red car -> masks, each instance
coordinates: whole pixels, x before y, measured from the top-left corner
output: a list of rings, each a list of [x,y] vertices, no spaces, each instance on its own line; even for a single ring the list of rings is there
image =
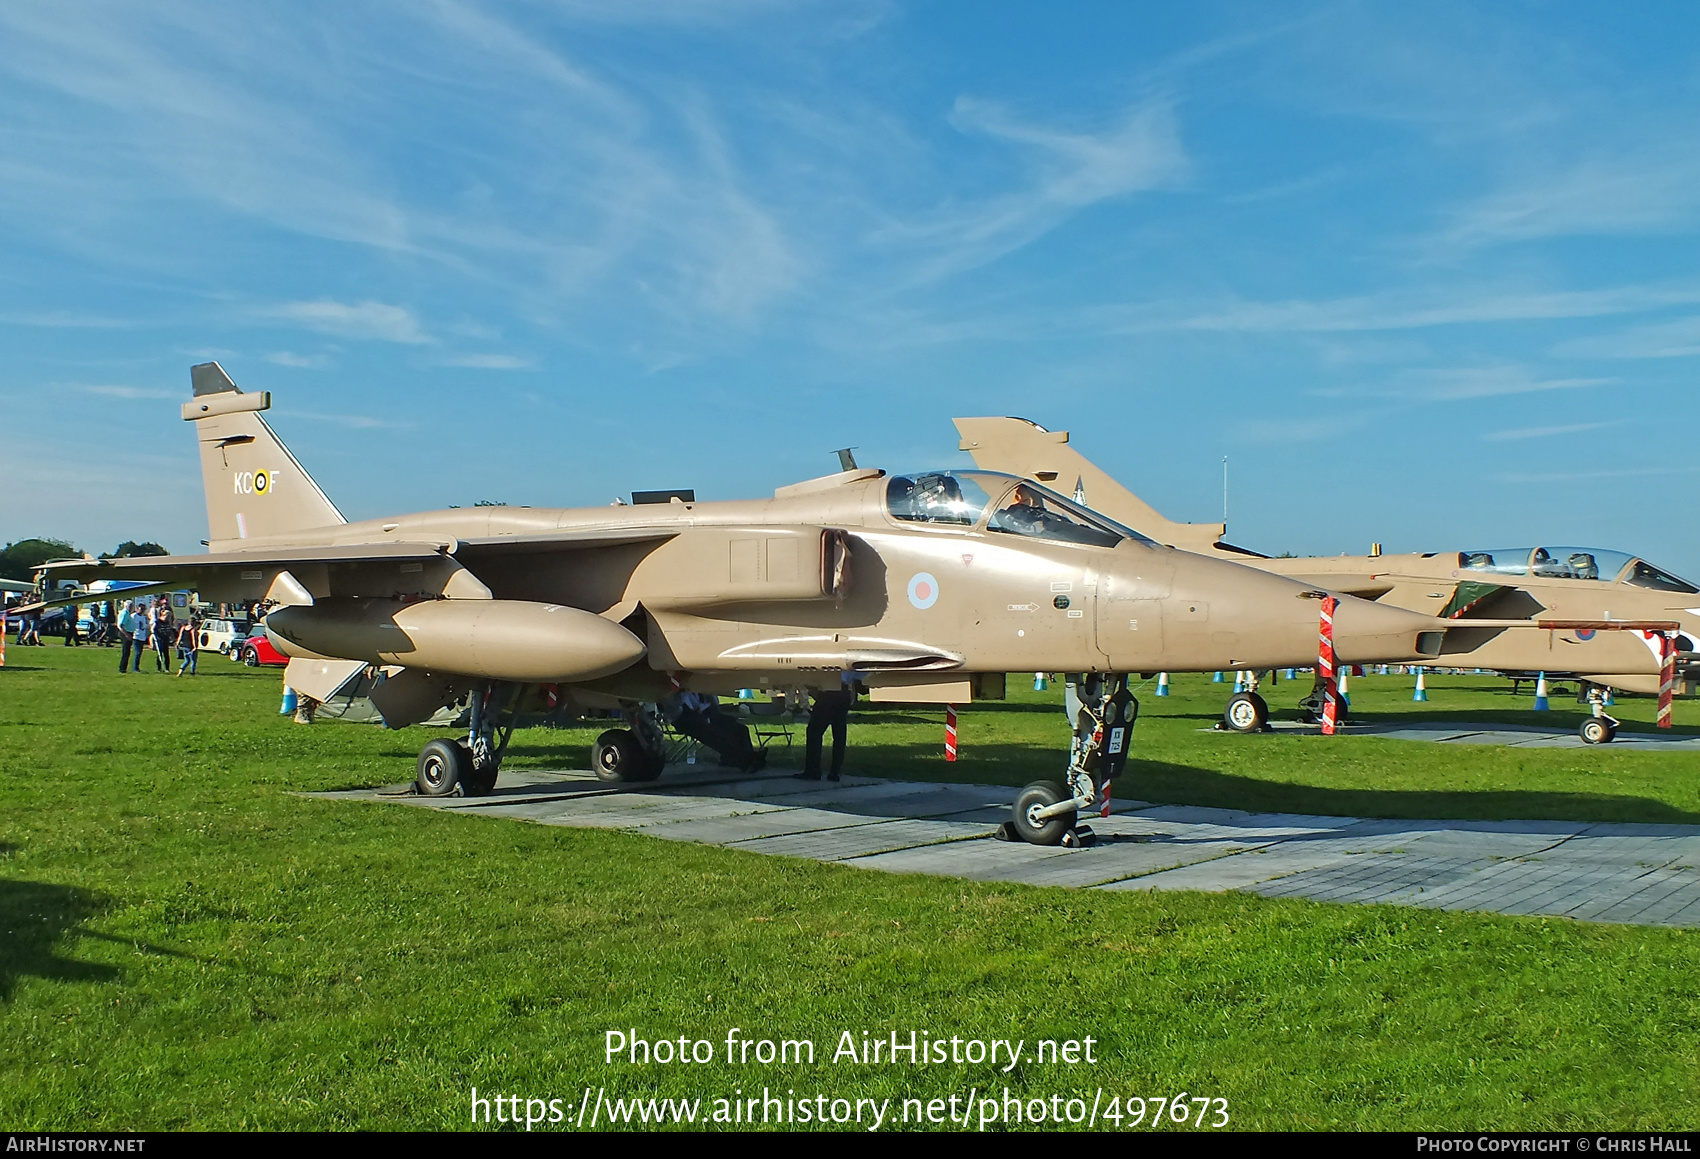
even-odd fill
[[[239,656],[243,664],[250,667],[263,666],[287,666],[289,659],[278,652],[262,630],[244,640],[240,648]]]

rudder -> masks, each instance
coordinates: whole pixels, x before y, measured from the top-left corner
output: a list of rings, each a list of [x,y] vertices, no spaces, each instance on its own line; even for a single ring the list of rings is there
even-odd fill
[[[191,367],[194,400],[181,408],[184,420],[194,422],[203,470],[211,551],[231,550],[244,540],[263,539],[309,529],[338,525],[348,522],[259,414],[270,407],[270,391],[243,393],[216,361]]]

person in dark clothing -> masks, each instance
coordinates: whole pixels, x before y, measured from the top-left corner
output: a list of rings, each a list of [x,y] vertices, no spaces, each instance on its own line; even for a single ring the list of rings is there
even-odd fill
[[[857,697],[856,689],[847,683],[843,688],[815,693],[806,735],[804,771],[797,776],[806,780],[821,780],[821,763],[823,736],[830,726],[833,738],[830,772],[826,779],[836,781],[840,779],[847,743],[847,725],[849,712]]]
[[[127,601],[117,619],[117,627],[121,649],[119,672],[124,674],[129,667],[134,644],[132,637],[135,614],[133,602]],[[137,652],[137,666],[139,670],[139,652]]]
[[[671,706],[670,720],[677,731],[698,741],[716,752],[722,765],[748,772],[754,771],[765,765],[765,754],[756,750],[750,739],[748,727],[720,711],[717,698],[699,693],[681,692]]]
[[[169,596],[160,596],[156,602],[154,610],[152,628],[152,640],[155,651],[156,671],[170,673],[172,665],[171,648],[176,636],[175,618],[172,612]]]

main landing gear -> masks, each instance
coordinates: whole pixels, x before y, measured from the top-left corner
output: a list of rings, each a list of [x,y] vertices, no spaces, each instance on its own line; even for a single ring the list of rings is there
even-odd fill
[[[1579,729],[1579,734],[1584,743],[1591,745],[1609,743],[1615,738],[1620,722],[1605,712],[1604,707],[1608,693],[1605,688],[1589,685],[1586,695],[1593,715],[1584,720]]]
[[[490,681],[472,695],[470,728],[466,739],[436,739],[426,744],[418,757],[415,786],[420,795],[438,797],[454,795],[481,796],[490,793],[495,787],[501,762],[514,730],[519,687],[502,682]]]
[[[661,774],[665,765],[665,738],[649,706],[630,706],[624,709],[629,728],[607,730],[598,737],[592,752],[592,766],[601,781],[612,784],[655,781]]]
[[[1096,838],[1089,826],[1077,824],[1080,813],[1097,807],[1107,817],[1112,781],[1125,764],[1139,705],[1127,687],[1127,675],[1088,675],[1068,682],[1068,700],[1073,728],[1070,763],[1065,782],[1042,780],[1027,785],[1016,798],[1011,819],[999,826],[996,836],[1001,840],[1074,848],[1092,844]]]

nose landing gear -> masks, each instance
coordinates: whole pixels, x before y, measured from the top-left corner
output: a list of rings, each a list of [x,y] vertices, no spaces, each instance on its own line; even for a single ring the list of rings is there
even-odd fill
[[[1590,686],[1587,691],[1587,699],[1592,711],[1592,716],[1584,720],[1579,729],[1579,735],[1585,744],[1593,745],[1611,742],[1615,738],[1620,722],[1605,712],[1604,707],[1607,691],[1597,686]]]
[[[1096,838],[1089,826],[1077,824],[1079,815],[1096,807],[1104,817],[1108,815],[1112,781],[1126,763],[1133,728],[1138,714],[1138,701],[1127,688],[1127,676],[1087,674],[1068,683],[1068,700],[1073,728],[1070,765],[1064,783],[1051,780],[1036,781],[1023,788],[1012,809],[1012,819],[1001,824],[996,835],[999,839],[1073,848],[1092,844]]]

